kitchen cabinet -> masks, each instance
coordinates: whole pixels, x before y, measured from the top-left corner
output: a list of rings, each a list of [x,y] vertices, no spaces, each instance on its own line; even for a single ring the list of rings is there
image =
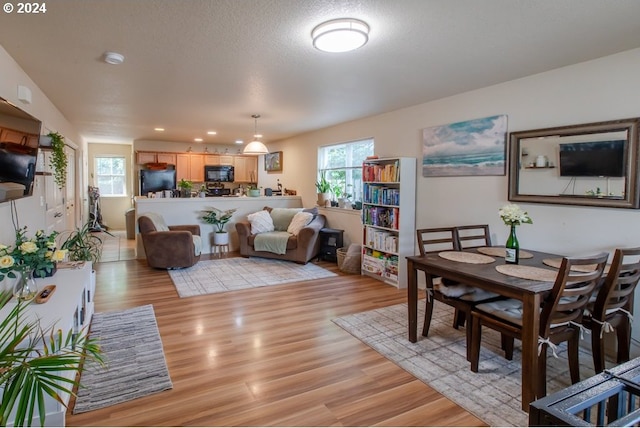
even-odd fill
[[[220,155],[220,165],[228,165],[233,166],[234,164],[234,160],[235,156],[231,155]]]
[[[176,177],[178,182],[182,179],[194,182],[204,182],[204,156],[200,154],[176,154]]]
[[[159,163],[168,163],[166,164],[176,165],[177,158],[176,157],[176,153],[160,152],[136,152],[136,164]]]
[[[234,182],[257,182],[257,171],[258,157],[254,156],[234,156],[233,162],[234,168],[234,176],[235,174]]]
[[[211,165],[215,166],[216,165],[220,165],[220,155],[214,154],[209,154],[204,156],[204,164],[207,165]]]

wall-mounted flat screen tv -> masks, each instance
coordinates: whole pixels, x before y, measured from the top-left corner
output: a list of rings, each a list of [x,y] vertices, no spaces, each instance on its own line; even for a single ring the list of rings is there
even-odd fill
[[[626,175],[625,140],[613,140],[611,141],[604,141],[560,144],[559,160],[561,176],[580,177],[623,177]]]
[[[0,203],[32,195],[41,128],[41,122],[4,99],[0,99]]]

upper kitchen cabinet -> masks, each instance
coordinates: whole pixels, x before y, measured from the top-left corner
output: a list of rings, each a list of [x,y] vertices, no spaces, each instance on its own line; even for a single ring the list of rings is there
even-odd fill
[[[234,156],[233,159],[234,172],[235,176],[235,182],[257,182],[257,173],[258,157],[254,156]]]
[[[176,177],[179,182],[182,179],[194,182],[204,182],[204,171],[205,159],[203,155],[197,154],[176,154]]]

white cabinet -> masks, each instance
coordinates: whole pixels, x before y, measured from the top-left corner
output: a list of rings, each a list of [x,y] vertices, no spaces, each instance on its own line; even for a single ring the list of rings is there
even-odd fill
[[[415,254],[415,222],[416,158],[386,158],[368,160],[363,163],[362,176],[363,180],[362,211],[363,237],[362,273],[400,288],[407,288],[407,276],[406,257]]]
[[[25,314],[29,320],[40,319],[40,325],[46,330],[52,327],[62,330],[65,336],[69,331],[86,334],[93,314],[94,302],[95,280],[91,262],[85,262],[83,267],[75,269],[59,269],[52,277],[35,279],[40,290],[46,285],[55,284],[56,288],[47,302],[43,304],[30,303]],[[66,407],[62,405],[52,398],[45,396],[45,407],[46,413],[45,426],[65,426],[65,419]],[[15,305],[15,301],[10,301],[0,312],[0,319],[5,319],[7,315]],[[75,373],[66,371],[58,374],[62,377],[72,378]],[[41,426],[36,410],[36,417],[34,417],[33,426]],[[70,398],[68,394],[61,393],[64,402],[68,404]],[[8,418],[12,421],[13,417]]]

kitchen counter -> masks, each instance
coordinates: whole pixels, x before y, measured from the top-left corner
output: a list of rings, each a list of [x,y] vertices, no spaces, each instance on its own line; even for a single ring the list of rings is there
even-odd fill
[[[144,250],[137,226],[137,220],[138,216],[147,212],[154,212],[162,215],[167,225],[192,224],[200,224],[203,241],[202,253],[206,254],[211,252],[212,234],[215,227],[201,220],[202,211],[217,208],[221,210],[236,209],[230,222],[224,227],[230,234],[230,251],[238,250],[239,246],[235,225],[236,221],[246,219],[247,215],[260,210],[266,206],[282,208],[302,208],[302,200],[300,196],[274,196],[268,197],[262,196],[258,197],[236,196],[219,196],[215,197],[195,198],[151,198],[135,197],[136,223],[136,255],[140,260],[145,258]]]

